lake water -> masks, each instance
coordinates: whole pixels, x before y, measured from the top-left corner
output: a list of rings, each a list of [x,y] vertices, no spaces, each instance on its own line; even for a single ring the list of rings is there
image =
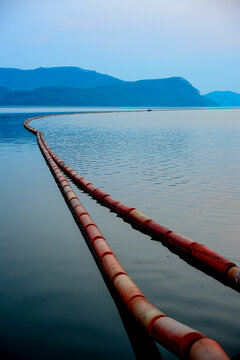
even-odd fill
[[[141,359],[144,352],[149,352],[149,359],[176,359],[173,355],[149,339],[128,316],[124,308],[112,297],[86,244],[37,146],[36,137],[23,128],[23,121],[39,112],[66,112],[70,109],[32,109],[0,109],[1,210],[0,273],[0,352],[12,359]],[[240,191],[239,187],[240,169],[240,109],[190,110],[63,115],[33,121],[32,126],[42,131],[53,150],[67,163],[95,185],[103,189],[122,202],[136,207],[161,224],[208,246],[235,263],[240,264],[239,218],[240,210]],[[134,229],[114,213],[74,187],[81,201],[94,219],[123,266],[151,302],[157,306],[168,315],[218,341],[231,357],[240,353],[239,293],[187,263],[161,243]]]

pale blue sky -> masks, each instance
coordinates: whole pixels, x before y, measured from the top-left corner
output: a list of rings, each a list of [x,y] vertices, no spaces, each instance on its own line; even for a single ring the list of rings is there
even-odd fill
[[[230,90],[240,92],[240,0],[89,0],[0,0],[0,67],[16,67],[24,69],[40,67],[63,66],[77,66],[112,75],[125,80],[135,80],[147,78],[160,78],[172,76],[181,76],[187,79],[203,93],[215,90]]]

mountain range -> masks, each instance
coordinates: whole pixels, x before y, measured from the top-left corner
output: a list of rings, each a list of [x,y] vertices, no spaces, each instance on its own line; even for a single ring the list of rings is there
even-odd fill
[[[0,68],[0,86],[6,87],[11,90],[30,90],[43,87],[58,87],[81,88],[93,88],[99,86],[105,86],[124,82],[113,77],[95,72],[96,71],[85,70],[78,67],[61,67],[43,68],[41,67],[33,70],[24,70],[13,68]]]
[[[235,92],[229,91],[213,91],[215,92],[211,92],[205,95],[207,98],[212,100],[219,104],[220,106],[227,107],[239,107],[240,105],[240,94]]]
[[[141,106],[152,107],[156,106],[177,107],[188,107],[217,106],[221,103],[211,93],[204,96],[186,80],[180,77],[173,77],[164,79],[131,81],[124,81],[114,77],[89,70],[85,70],[77,67],[54,67],[52,68],[41,68],[30,70],[24,70],[12,68],[0,68],[0,106],[37,106],[41,105],[50,106]]]

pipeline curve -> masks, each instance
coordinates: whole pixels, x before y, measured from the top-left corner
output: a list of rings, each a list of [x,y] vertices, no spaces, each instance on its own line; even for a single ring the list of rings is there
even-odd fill
[[[174,248],[179,252],[185,255],[210,269],[217,275],[221,277],[230,287],[234,287],[240,290],[240,267],[204,245],[196,242],[163,226],[156,222],[134,207],[129,206],[118,201],[101,189],[97,187],[80,175],[57,156],[46,142],[44,138],[44,143],[53,159],[62,170],[76,185],[89,194],[98,201],[128,221],[136,226],[147,234]],[[29,119],[24,122],[26,128],[34,133],[38,132],[37,130],[29,126],[29,122],[42,116]],[[50,116],[57,116],[55,115],[47,115]]]
[[[206,247],[167,229],[152,220],[138,210],[122,203],[114,199],[102,190],[97,188],[91,183],[67,165],[51,150],[44,137],[43,133],[30,126],[28,122],[47,116],[42,116],[29,119],[24,122],[25,128],[37,136],[38,145],[63,194],[68,205],[85,236],[93,248],[95,253],[98,258],[103,269],[114,288],[131,314],[138,322],[157,342],[176,355],[181,359],[198,360],[213,360],[217,359],[221,360],[230,359],[218,343],[199,332],[169,317],[156,307],[150,303],[141,291],[124,270],[104,237],[92,219],[87,211],[83,206],[64,175],[61,169],[82,188],[94,197],[119,214],[140,226],[148,233],[169,239],[176,246],[186,252],[190,252],[201,260],[221,273],[228,274],[228,278],[231,280],[239,281],[240,268],[235,265]],[[214,267],[214,261],[218,263]]]

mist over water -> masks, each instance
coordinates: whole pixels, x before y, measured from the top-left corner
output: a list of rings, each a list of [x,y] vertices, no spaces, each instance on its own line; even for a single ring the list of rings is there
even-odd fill
[[[23,358],[76,359],[107,358],[130,359],[135,357],[117,310],[86,245],[36,145],[36,138],[25,130],[21,123],[32,114],[0,114],[0,156],[5,170],[1,180],[1,194],[3,198],[0,283],[4,284],[1,292],[0,310],[3,320],[0,330],[6,345],[4,351],[9,351],[11,340]],[[239,187],[240,167],[239,162],[240,110],[221,110],[156,111],[132,113],[64,115],[36,120],[30,125],[43,131],[50,146],[64,161],[95,185],[103,189],[122,202],[136,207],[161,224],[208,246],[239,265],[240,244],[239,237],[240,192]],[[239,293],[190,265],[163,245],[138,231],[87,195],[76,189],[81,201],[94,219],[123,266],[147,297],[166,314],[218,341],[231,356],[240,353],[239,340]],[[163,359],[176,359],[173,355],[158,346]],[[20,332],[21,342],[16,339]],[[30,338],[31,347],[27,350]]]

